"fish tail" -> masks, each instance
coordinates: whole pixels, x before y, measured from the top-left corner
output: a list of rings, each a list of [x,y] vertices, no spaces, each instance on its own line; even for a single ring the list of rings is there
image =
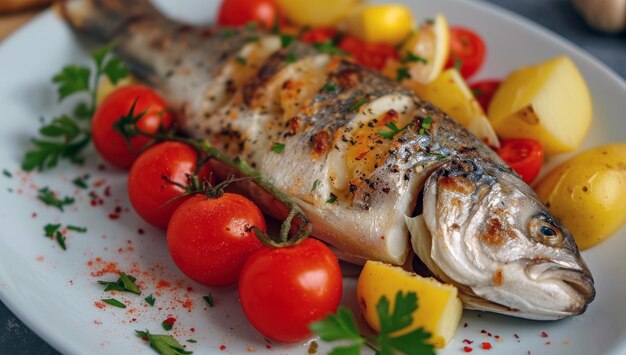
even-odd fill
[[[56,11],[75,29],[95,37],[104,42],[108,42],[114,39],[119,32],[125,28],[131,23],[140,19],[146,16],[159,16],[158,11],[152,6],[148,0],[63,0],[56,3]]]

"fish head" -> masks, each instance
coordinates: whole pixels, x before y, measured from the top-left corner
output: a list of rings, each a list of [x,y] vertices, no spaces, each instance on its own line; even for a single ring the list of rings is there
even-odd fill
[[[429,265],[436,275],[459,286],[463,300],[469,308],[493,311],[534,319],[557,319],[582,313],[595,296],[593,280],[589,269],[580,254],[570,231],[555,218],[539,200],[533,190],[510,171],[490,162],[473,160],[456,160],[444,164],[429,177],[424,188],[423,209],[424,224],[430,235],[427,251],[417,255],[429,259]]]

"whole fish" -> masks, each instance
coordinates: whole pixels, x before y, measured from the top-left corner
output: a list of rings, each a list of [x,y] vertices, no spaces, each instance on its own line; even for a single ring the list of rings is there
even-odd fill
[[[116,43],[118,54],[125,58],[135,74],[159,90],[176,113],[182,130],[193,137],[207,138],[223,152],[246,161],[283,192],[291,196],[313,221],[313,235],[332,245],[342,257],[355,262],[371,259],[408,266],[415,255],[434,277],[457,286],[465,307],[534,319],[556,319],[583,313],[596,294],[592,277],[568,229],[559,223],[540,202],[535,194],[492,150],[431,104],[420,100],[412,91],[378,73],[359,66],[327,44],[312,46],[283,35],[248,28],[189,27],[167,19],[143,0],[69,0],[59,7],[64,17],[80,33]],[[285,215],[260,189],[248,188],[249,195],[270,214]]]

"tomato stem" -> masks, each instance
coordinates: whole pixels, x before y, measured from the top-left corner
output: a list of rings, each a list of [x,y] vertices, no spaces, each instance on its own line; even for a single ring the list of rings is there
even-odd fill
[[[253,226],[255,234],[259,240],[265,244],[275,248],[293,246],[306,239],[312,233],[312,223],[308,217],[291,197],[281,191],[270,182],[262,176],[262,174],[239,157],[232,158],[222,153],[206,139],[197,140],[176,135],[174,130],[151,133],[139,130],[136,126],[137,120],[134,114],[134,104],[128,115],[121,117],[115,127],[124,137],[128,141],[133,137],[139,135],[151,138],[156,142],[169,141],[174,141],[186,144],[195,149],[199,157],[199,162],[205,163],[212,159],[217,160],[237,170],[244,178],[230,178],[214,187],[207,181],[200,182],[196,173],[188,179],[189,186],[184,186],[185,192],[164,203],[164,205],[178,198],[202,192],[209,198],[221,196],[220,191],[229,184],[236,181],[251,179],[259,186],[272,195],[276,199],[289,206],[290,212],[282,223],[278,237],[272,236]],[[296,229],[294,233],[290,235],[290,231],[295,224]]]

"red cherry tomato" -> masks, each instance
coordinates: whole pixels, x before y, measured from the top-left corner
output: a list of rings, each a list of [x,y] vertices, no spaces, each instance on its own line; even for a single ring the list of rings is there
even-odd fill
[[[382,70],[384,67],[388,59],[398,59],[399,55],[396,49],[390,45],[382,43],[366,43],[353,36],[346,36],[341,41],[338,46],[341,49],[351,54],[357,62],[365,66],[378,70]]]
[[[195,173],[198,158],[195,150],[188,145],[178,142],[164,142],[149,149],[140,155],[132,166],[128,178],[128,192],[130,201],[137,213],[147,222],[159,228],[165,229],[173,213],[188,197],[173,199],[186,191],[171,181],[187,186],[188,177]],[[201,181],[212,176],[208,162],[198,173],[198,177]]]
[[[501,84],[501,80],[484,80],[471,84],[470,87],[476,99],[479,103],[485,112],[487,112],[490,103],[495,93]]]
[[[334,28],[318,27],[319,28],[314,28],[307,31],[301,38],[302,41],[309,43],[323,43],[333,39],[338,35],[338,30]]]
[[[114,124],[123,116],[127,116],[136,99],[134,114],[139,114],[143,112],[143,117],[137,122],[137,126],[142,132],[153,133],[158,131],[160,127],[169,128],[173,122],[173,115],[167,111],[167,107],[163,99],[151,89],[140,85],[133,85],[120,88],[112,93],[103,101],[94,114],[91,125],[93,140],[97,150],[104,159],[114,166],[126,169],[130,167],[140,151],[151,139],[146,137],[140,136],[133,137],[130,141],[131,150],[129,150],[123,136],[114,129]]]
[[[257,22],[263,25],[268,29],[273,27],[277,20],[282,23],[282,17],[274,0],[224,0],[221,5],[218,15],[218,26],[241,26],[251,22]]]
[[[293,342],[302,340],[311,336],[309,324],[323,318],[329,314],[335,312],[339,304],[342,291],[342,277],[337,258],[328,247],[319,241],[310,238],[293,247],[262,249],[253,254],[244,265],[239,282],[239,297],[244,312],[249,322],[265,337],[284,342]]]
[[[450,27],[450,53],[446,67],[454,67],[457,61],[461,64],[460,72],[463,77],[467,79],[476,73],[481,67],[484,61],[486,54],[486,47],[485,43],[481,37],[473,31],[469,29],[461,27]]]
[[[177,208],[170,220],[167,231],[167,240],[170,253],[175,263],[183,273],[195,281],[208,286],[224,286],[237,283],[243,264],[253,252],[264,247],[255,235],[251,227],[255,226],[264,231],[266,227],[264,218],[258,207],[248,199],[240,195],[225,192],[220,198],[209,198],[205,196],[197,195],[186,201]]]
[[[502,140],[500,149],[497,152],[500,157],[514,170],[519,174],[526,183],[530,184],[537,176],[542,166],[544,155],[543,148],[540,142],[529,139],[509,139],[507,140]]]

